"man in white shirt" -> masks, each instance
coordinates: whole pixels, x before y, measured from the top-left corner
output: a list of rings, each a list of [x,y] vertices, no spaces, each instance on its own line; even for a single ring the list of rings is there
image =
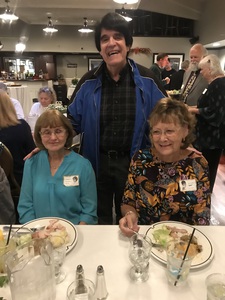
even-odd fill
[[[19,119],[24,119],[24,114],[23,109],[19,101],[16,99],[10,97],[11,100],[13,104],[16,111],[17,117]],[[2,90],[6,92],[7,92],[7,85],[6,85],[2,82],[0,82],[0,90]]]

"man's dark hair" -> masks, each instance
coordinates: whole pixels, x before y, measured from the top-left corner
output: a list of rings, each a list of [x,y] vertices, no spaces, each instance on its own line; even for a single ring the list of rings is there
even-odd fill
[[[159,60],[164,58],[168,56],[168,54],[166,53],[159,53],[157,56],[157,61],[159,61]]]
[[[102,18],[101,22],[96,25],[95,30],[95,43],[96,47],[99,52],[101,51],[100,41],[101,37],[101,32],[103,28],[107,30],[113,30],[119,32],[123,35],[125,39],[126,45],[127,46],[131,47],[133,42],[133,38],[130,31],[128,24],[128,22],[121,16],[117,13],[108,13]]]

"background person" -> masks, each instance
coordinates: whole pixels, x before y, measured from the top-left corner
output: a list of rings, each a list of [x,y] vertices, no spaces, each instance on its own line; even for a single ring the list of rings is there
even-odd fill
[[[70,121],[60,112],[56,110],[46,110],[38,119],[35,126],[34,137],[37,145],[41,151],[29,159],[26,159],[23,179],[19,201],[18,210],[21,223],[25,223],[34,219],[42,217],[59,217],[64,218],[75,224],[97,224],[97,205],[96,184],[94,172],[89,161],[73,151],[66,149],[71,146],[74,132]],[[77,181],[72,180],[76,175]]]
[[[55,91],[51,88],[47,87],[41,87],[38,92],[38,102],[34,103],[31,108],[29,115],[30,116],[39,116],[45,111],[48,106],[49,105],[55,103],[57,99]]]
[[[2,90],[0,90],[0,141],[7,146],[11,153],[13,157],[14,165],[14,174],[17,181],[21,186],[24,164],[24,157],[29,153],[35,148],[35,144],[32,136],[30,127],[27,122],[23,119],[17,119],[16,111],[8,94]]]
[[[202,58],[207,55],[207,51],[205,47],[201,44],[198,43],[191,47],[189,55],[190,55],[190,62],[189,69],[185,72],[183,82],[181,89],[182,96],[181,97],[184,102],[189,106],[193,106],[197,105],[197,102],[199,98],[205,89],[207,88],[208,84],[204,77],[200,74],[199,63]]]
[[[10,99],[16,111],[17,117],[19,119],[24,119],[24,114],[23,109],[20,103],[17,99],[13,98],[10,97]],[[7,85],[1,82],[0,83],[0,90],[2,90],[6,92],[7,92]]]
[[[76,133],[83,133],[82,155],[90,160],[97,176],[98,210],[99,224],[113,224],[113,218],[112,210],[114,198],[116,217],[117,224],[121,216],[120,205],[126,180],[130,159],[134,152],[140,148],[149,145],[147,118],[157,101],[164,96],[165,91],[150,70],[137,64],[132,60],[127,58],[130,49],[133,41],[127,22],[118,13],[109,13],[103,17],[101,21],[95,28],[95,44],[103,59],[102,64],[97,68],[86,73],[79,81],[72,97],[73,102],[68,108],[68,114],[71,120]]]
[[[168,64],[166,64],[166,65],[162,71],[162,79],[166,79],[168,77],[171,81],[171,77],[174,73],[178,72],[173,68],[172,67],[170,62],[170,58],[168,58]],[[170,86],[170,81],[168,84],[164,85],[164,87],[166,90],[170,90],[171,89]]]
[[[184,73],[186,72],[189,66],[189,60],[186,60],[181,63],[181,69],[179,70],[170,77],[170,89],[173,90],[180,90],[183,82]]]
[[[196,140],[193,145],[199,150],[200,150],[207,160],[209,165],[209,174],[211,191],[213,191],[218,166],[222,152],[225,147],[225,80],[224,71],[222,70],[219,58],[215,54],[210,54],[201,60],[199,64],[201,74],[209,84],[208,88],[199,99],[196,107],[190,107],[189,110],[196,114],[197,119],[196,130]]]
[[[157,56],[156,60],[157,60],[155,64],[154,62],[150,68],[151,71],[155,74],[156,78],[160,81],[163,86],[168,85],[170,81],[170,79],[171,78],[167,77],[163,79],[162,74],[163,68],[169,63],[168,58],[168,54],[166,53],[159,53]]]
[[[169,220],[182,222],[194,225],[209,225],[210,219],[210,194],[207,162],[204,157],[197,154],[187,149],[188,145],[193,141],[194,137],[192,133],[195,125],[195,119],[182,102],[168,98],[164,98],[157,103],[149,119],[152,147],[140,150],[133,156],[130,166],[128,176],[121,207],[123,217],[120,221],[120,228],[125,235],[129,236],[133,234],[129,227],[138,232],[138,224],[152,224],[156,222]],[[186,185],[183,189],[182,181],[185,181]]]

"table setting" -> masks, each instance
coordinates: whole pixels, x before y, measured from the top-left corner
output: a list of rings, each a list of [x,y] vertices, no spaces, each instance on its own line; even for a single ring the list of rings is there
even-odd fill
[[[61,269],[65,276],[63,280],[55,286],[56,294],[54,299],[58,300],[67,299],[72,300],[67,296],[69,287],[73,290],[75,282],[77,265],[82,265],[85,275],[85,280],[90,281],[94,284],[94,289],[96,289],[97,283],[97,270],[100,265],[104,270],[104,277],[105,287],[107,291],[107,299],[118,300],[124,299],[133,300],[158,299],[159,295],[164,300],[175,298],[184,300],[207,299],[207,293],[206,278],[213,273],[223,274],[225,269],[225,261],[223,257],[224,252],[222,239],[225,233],[225,227],[221,226],[197,226],[193,227],[187,224],[176,222],[161,222],[148,226],[140,226],[139,234],[135,234],[129,239],[122,234],[117,225],[74,225],[68,221],[60,218],[40,218],[20,226],[19,229],[12,229],[13,233],[32,228],[40,228],[44,226],[48,227],[51,221],[55,222],[59,219],[59,224],[66,228],[67,235],[65,244],[66,248],[66,255],[62,264]],[[154,232],[165,228],[165,226],[175,227],[181,230],[186,230],[190,236],[194,228],[194,234],[203,250],[192,259],[189,272],[182,285],[171,283],[168,279],[167,258],[165,250],[151,245],[145,249],[143,247],[143,242],[136,241],[142,236],[157,244],[158,240],[154,236]],[[137,260],[140,267],[140,259],[144,252],[144,258],[142,265],[148,276],[143,280],[136,280],[131,274],[131,270],[134,266]],[[0,296],[7,300],[12,300],[11,296],[9,284],[7,284],[0,289]],[[176,280],[181,278],[181,273],[176,273]],[[89,299],[98,299],[96,294]],[[131,255],[131,251],[135,251],[136,254]],[[54,234],[56,236],[60,233],[56,231]],[[218,298],[208,298],[211,300]],[[178,268],[181,266],[182,259]]]

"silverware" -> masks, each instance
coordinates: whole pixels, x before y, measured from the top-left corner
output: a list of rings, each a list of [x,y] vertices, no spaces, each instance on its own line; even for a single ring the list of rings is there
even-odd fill
[[[34,232],[42,230],[46,227],[44,226],[38,226],[31,228],[20,226],[12,226],[12,230],[20,230],[20,231],[24,229],[30,231]],[[3,226],[3,230],[5,231],[9,230],[10,226],[6,225],[7,226]]]
[[[140,237],[145,238],[146,234],[144,235],[143,235],[129,227],[128,227],[130,230],[138,236],[142,236]],[[150,238],[152,246],[153,247],[163,248],[163,245],[152,242],[152,241]]]

